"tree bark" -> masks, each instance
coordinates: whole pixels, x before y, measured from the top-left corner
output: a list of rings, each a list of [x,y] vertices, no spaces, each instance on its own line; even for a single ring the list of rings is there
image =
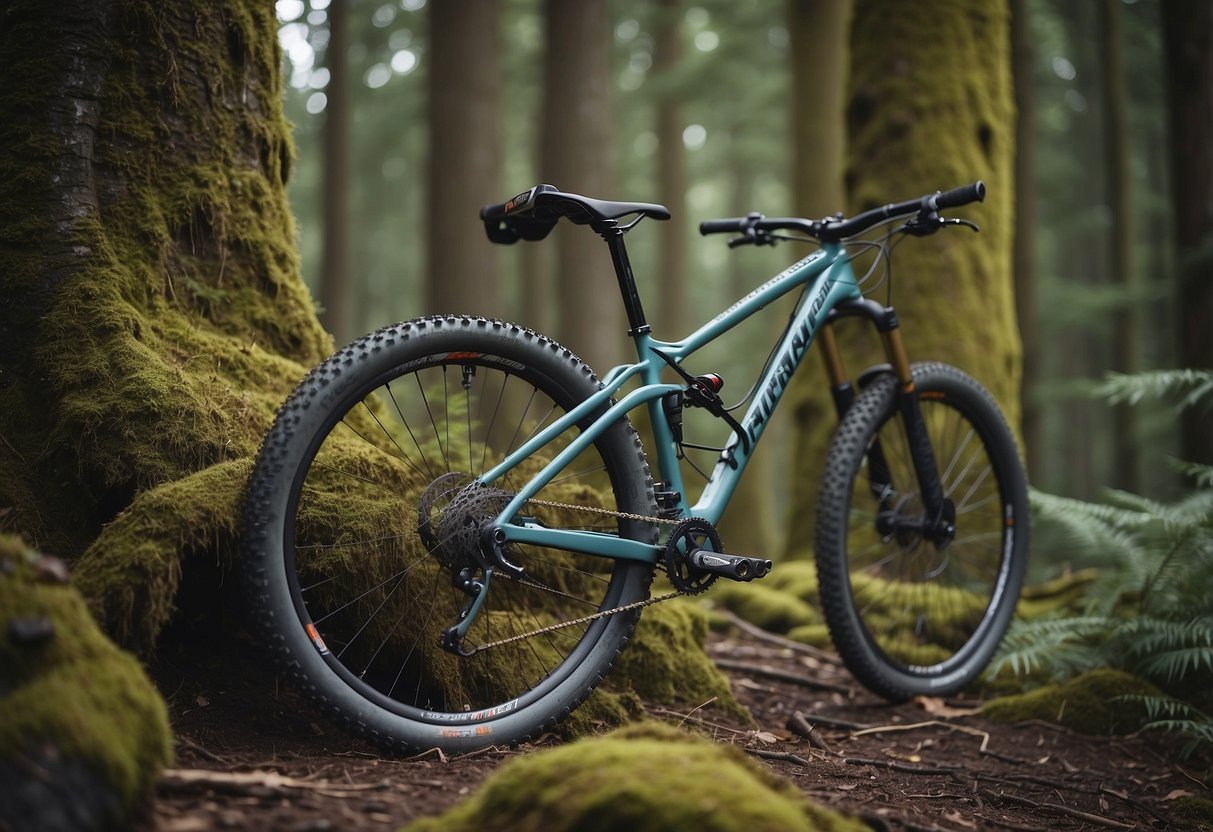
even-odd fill
[[[610,96],[610,55],[612,31],[608,5],[602,0],[575,3],[547,0],[545,7],[547,42],[545,65],[545,106],[540,170],[542,180],[561,189],[596,198],[614,199],[613,191]],[[616,279],[607,247],[586,228],[562,223],[553,232],[555,255],[556,338],[601,372],[622,360],[626,327]]]
[[[1133,259],[1132,196],[1132,179],[1128,129],[1129,94],[1124,59],[1123,26],[1120,0],[1104,0],[1099,7],[1102,75],[1105,87],[1105,162],[1111,212],[1111,280],[1124,291],[1123,305],[1114,316],[1112,338],[1113,370],[1131,375],[1139,369],[1139,344],[1135,290],[1137,283]],[[1113,456],[1112,481],[1116,488],[1132,492],[1139,492],[1137,422],[1134,408],[1126,403],[1114,407],[1112,414],[1112,442],[1117,451]]]
[[[1178,254],[1177,329],[1178,359],[1182,367],[1201,368],[1213,367],[1213,282],[1209,278],[1213,256],[1213,6],[1201,0],[1175,0],[1162,5],[1171,146],[1172,186]],[[1183,459],[1213,465],[1213,431],[1209,430],[1207,412],[1193,407],[1183,414],[1181,426],[1181,452]]]
[[[1030,393],[1040,381],[1036,295],[1037,274],[1036,261],[1036,180],[1035,147],[1036,112],[1030,8],[1028,0],[1011,0],[1011,31],[1014,91],[1017,116],[1015,136],[1015,222],[1013,262],[1018,329],[1023,351],[1023,373],[1020,392],[1022,409],[1021,429],[1024,441],[1025,460],[1029,476],[1039,471],[1044,441],[1041,409]]]
[[[321,310],[320,321],[340,345],[346,343],[353,335],[350,318],[352,281],[350,276],[349,159],[350,99],[348,72],[347,0],[332,0],[327,10],[329,38],[325,53],[325,64],[330,74],[323,130],[323,253],[318,293]]]
[[[500,283],[498,253],[477,226],[478,209],[483,205],[502,201],[503,140],[499,46],[499,4],[494,0],[446,0],[430,5],[431,38],[430,97],[430,153],[429,176],[427,313],[472,313],[503,317],[506,312]]]
[[[91,553],[77,565],[76,582],[103,610],[126,607],[123,623],[107,622],[120,636],[139,629],[146,645],[171,613],[182,561],[189,552],[218,549],[228,556],[238,523],[243,470],[287,390],[332,347],[300,278],[285,190],[293,149],[281,106],[281,57],[272,6],[250,0],[139,5],[111,0],[71,0],[51,5],[31,0],[6,5],[0,32],[0,236],[0,529],[22,532],[33,544],[69,557]],[[204,491],[181,488],[170,508],[146,514],[135,504],[145,495],[191,480],[199,471],[219,471]]]
[[[911,360],[939,359],[957,365],[990,389],[1012,425],[1018,425],[1021,348],[1016,327],[1012,272],[1015,119],[1011,78],[1009,16],[1006,4],[974,0],[954,0],[906,5],[882,0],[856,0],[851,42],[853,56],[847,117],[850,152],[846,178],[851,212],[982,179],[989,188],[985,202],[954,212],[980,224],[981,234],[954,229],[898,246],[893,262],[892,295]]]
[[[683,11],[683,0],[661,0],[656,28],[653,67],[653,82],[660,86],[655,98],[658,145],[658,198],[671,212],[673,222],[661,230],[658,307],[663,330],[680,337],[687,333],[689,324],[687,281],[688,262],[686,153],[682,137],[684,121],[680,104],[685,92],[678,83],[678,69],[682,59],[682,48],[680,27]]]
[[[846,160],[846,122],[844,117],[850,50],[848,43],[852,10],[851,0],[788,0],[788,24],[792,48],[792,112],[794,160],[794,215],[818,218],[844,209],[843,173]],[[791,510],[787,522],[786,550],[789,556],[811,556],[813,512],[805,509],[815,502],[827,444],[837,420],[818,360],[810,356],[793,380],[787,396],[793,415],[793,447],[789,485]]]

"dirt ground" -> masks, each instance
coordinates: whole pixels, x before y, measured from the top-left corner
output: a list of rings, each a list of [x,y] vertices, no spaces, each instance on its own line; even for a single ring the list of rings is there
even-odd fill
[[[1200,779],[1206,768],[1180,764],[1154,737],[1087,737],[1043,722],[996,726],[975,714],[978,700],[924,700],[893,707],[860,688],[832,654],[784,642],[741,626],[711,639],[710,651],[756,719],[757,728],[703,717],[709,709],[648,707],[653,717],[674,723],[691,722],[710,732],[720,742],[738,745],[802,789],[811,800],[863,817],[875,830],[1030,830],[1185,829],[1170,816],[1173,800],[1187,794],[1207,796],[1210,784]],[[408,759],[388,759],[325,724],[311,708],[282,691],[251,661],[246,668],[215,667],[213,685],[198,686],[198,672],[182,674],[183,655],[152,669],[170,704],[177,739],[175,768],[164,773],[140,832],[190,832],[220,828],[321,832],[325,830],[391,830],[416,817],[438,813],[468,797],[501,763],[559,741],[551,737],[517,749],[492,749],[453,759],[434,751]]]

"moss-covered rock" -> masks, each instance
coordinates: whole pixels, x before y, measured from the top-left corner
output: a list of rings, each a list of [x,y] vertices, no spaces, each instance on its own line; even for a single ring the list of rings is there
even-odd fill
[[[1009,723],[1035,719],[1055,723],[1083,733],[1102,735],[1131,733],[1150,721],[1144,705],[1132,696],[1162,696],[1161,691],[1147,681],[1123,672],[1106,668],[1090,671],[1061,684],[1047,686],[1026,693],[998,698],[985,703],[982,714],[995,722]]]
[[[713,706],[746,718],[748,714],[733,696],[728,679],[720,673],[705,652],[708,627],[706,613],[691,602],[676,600],[649,608],[643,614],[633,640],[624,651],[612,676],[625,681],[634,692],[643,698],[694,707],[712,701]]]
[[[79,594],[67,584],[63,564],[27,549],[17,537],[0,534],[0,783],[0,828],[83,830],[125,826],[142,798],[150,793],[157,772],[171,760],[171,737],[165,705],[136,659],[116,647],[101,633]]]
[[[702,832],[789,832],[815,830],[834,832],[863,832],[867,825],[806,802],[797,789],[751,762],[735,747],[716,745],[670,728],[652,723],[516,759],[494,774],[473,797],[439,817],[422,819],[406,827],[407,832],[478,832],[485,829],[508,829],[514,832],[603,832],[626,829],[635,832],[662,832],[693,829]]]

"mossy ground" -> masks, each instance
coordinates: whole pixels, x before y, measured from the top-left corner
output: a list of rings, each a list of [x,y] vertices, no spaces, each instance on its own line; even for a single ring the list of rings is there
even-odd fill
[[[79,594],[58,576],[54,562],[28,549],[19,538],[0,534],[0,715],[0,761],[10,762],[25,754],[40,754],[47,745],[57,750],[52,756],[82,761],[115,796],[123,816],[109,818],[105,825],[120,825],[140,798],[150,794],[157,772],[172,760],[171,739],[166,706],[136,659],[119,649],[101,633]]]
[[[406,827],[407,832],[456,832],[489,829],[509,829],[515,832],[594,832],[625,829],[641,832],[692,829],[708,832],[792,832],[796,830],[831,832],[859,832],[868,828],[864,823],[808,803],[794,787],[753,763],[735,748],[712,744],[672,728],[649,723],[517,759],[499,770],[474,796],[440,817],[423,819]]]
[[[1131,697],[1138,696],[1162,697],[1162,693],[1152,684],[1129,674],[1108,668],[1090,671],[1061,684],[1046,686],[1029,692],[998,698],[985,703],[982,714],[993,721],[1006,723],[1034,720],[1052,722],[1087,734],[1126,734],[1140,729],[1149,719],[1144,705]]]

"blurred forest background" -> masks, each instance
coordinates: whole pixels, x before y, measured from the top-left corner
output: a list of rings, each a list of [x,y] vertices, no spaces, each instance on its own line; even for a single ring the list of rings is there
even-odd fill
[[[605,250],[585,229],[564,228],[561,242],[495,248],[483,236],[475,210],[542,181],[596,197],[665,202],[674,212],[673,223],[639,228],[628,240],[648,313],[660,337],[679,337],[802,254],[791,249],[729,251],[720,239],[700,239],[694,228],[701,219],[760,211],[768,215],[806,214],[797,210],[794,88],[808,97],[809,120],[828,130],[844,116],[813,100],[814,81],[795,86],[796,50],[789,28],[804,24],[802,50],[829,51],[846,4],[790,4],[785,0],[621,0],[599,5],[515,0],[449,4],[410,0],[279,0],[280,38],[287,60],[286,112],[295,125],[297,166],[290,188],[305,276],[338,343],[399,319],[442,310],[494,314],[554,333],[601,371],[624,357],[622,333],[617,348],[587,344],[578,313],[624,328]],[[1175,331],[1177,269],[1168,167],[1167,103],[1161,10],[1157,0],[1070,3],[1057,0],[1017,0],[1012,6],[1018,136],[1016,288],[1025,354],[1022,430],[1032,485],[1047,492],[1092,500],[1109,486],[1162,497],[1177,494],[1178,480],[1164,459],[1180,455],[1172,405],[1113,408],[1091,391],[1107,374],[1182,366]],[[719,350],[714,367],[744,391],[765,356],[765,348]],[[594,128],[579,137],[560,108],[593,112]],[[552,259],[556,259],[584,289],[573,293],[554,284]],[[785,494],[779,471],[763,467],[766,494]],[[832,46],[844,66],[846,42]],[[790,443],[786,426],[774,442]],[[915,195],[889,192],[888,202]],[[911,356],[957,361],[954,355]]]

